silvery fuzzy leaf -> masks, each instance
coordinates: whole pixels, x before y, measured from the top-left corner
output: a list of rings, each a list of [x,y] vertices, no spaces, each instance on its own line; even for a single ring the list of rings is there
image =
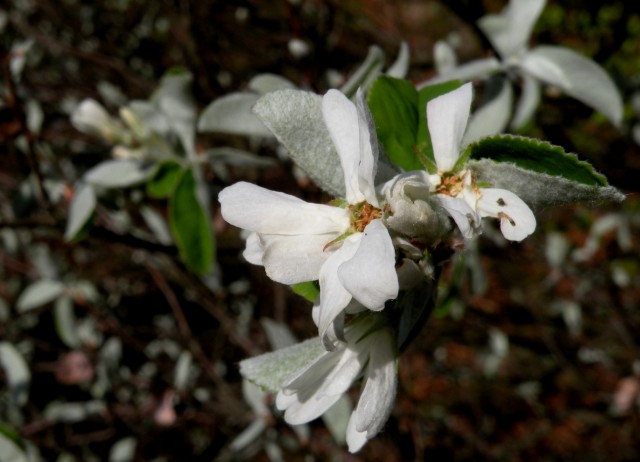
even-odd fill
[[[268,130],[258,117],[252,113],[251,109],[256,103],[261,96],[253,93],[231,93],[215,100],[207,106],[200,116],[198,123],[198,132],[213,132],[262,137],[271,137],[272,133]]]
[[[462,141],[463,146],[467,145],[482,138],[504,132],[508,124],[511,113],[513,101],[513,92],[511,84],[504,79],[501,83],[501,88],[498,94],[487,103],[480,107],[472,114]]]
[[[91,185],[109,188],[123,188],[142,183],[152,177],[156,170],[157,165],[136,160],[128,159],[122,160],[109,160],[102,162],[85,173],[84,180]]]
[[[295,373],[316,359],[326,351],[319,336],[302,342],[295,345],[241,361],[240,364],[240,372],[242,376],[259,386],[267,390],[275,392],[280,389],[280,386]]]
[[[538,46],[526,54],[521,64],[522,68],[532,75],[546,83],[557,86],[572,97],[601,112],[617,127],[621,126],[623,115],[623,103],[620,93],[609,75],[595,62],[567,48],[556,46]],[[548,70],[554,68],[554,73]]]
[[[539,105],[541,97],[541,84],[537,79],[529,75],[525,74],[522,77],[522,89],[520,97],[516,107],[514,116],[509,126],[514,130],[520,129],[531,120],[535,112]]]
[[[347,82],[342,85],[340,91],[349,97],[354,96],[358,88],[361,88],[366,91],[373,83],[375,79],[379,76],[382,71],[385,56],[383,50],[379,47],[374,45],[370,47],[367,55],[364,61],[352,75]]]
[[[519,167],[509,162],[497,162],[487,159],[469,161],[466,166],[476,173],[478,181],[488,183],[492,187],[505,189],[513,192],[531,207],[539,207],[553,205],[561,205],[579,202],[620,201],[625,200],[625,195],[612,186],[592,185],[581,183],[558,176],[537,172]]]
[[[296,85],[288,79],[276,74],[265,73],[257,75],[250,80],[248,84],[249,89],[261,95],[274,91],[284,89],[295,89]]]
[[[344,179],[339,158],[324,122],[321,108],[322,96],[299,90],[280,90],[261,97],[255,105],[253,111],[271,131],[287,150],[292,160],[324,190],[336,196],[344,197],[345,193]]]
[[[514,55],[526,48],[532,30],[534,25],[545,6],[546,0],[510,0],[509,4],[499,14],[490,14],[483,17],[478,21],[478,26],[491,42],[501,56],[505,59]]]

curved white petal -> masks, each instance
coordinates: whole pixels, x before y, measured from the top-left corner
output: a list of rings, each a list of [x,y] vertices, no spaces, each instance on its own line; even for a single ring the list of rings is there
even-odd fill
[[[410,64],[410,49],[408,44],[405,40],[400,43],[400,48],[396,59],[390,67],[386,70],[385,74],[391,77],[400,79],[404,79],[408,72]]]
[[[85,99],[75,108],[71,115],[71,123],[76,129],[84,133],[95,136],[102,136],[110,132],[109,128],[111,124],[111,117],[105,108],[99,103],[92,99]]]
[[[367,432],[367,439],[371,438],[379,432],[387,420],[392,409],[397,387],[397,377],[395,365],[394,341],[393,337],[388,330],[384,329],[372,334],[376,339],[370,343],[370,358],[365,377],[366,382],[355,411],[355,425],[358,432]]]
[[[490,216],[499,218],[501,230],[505,238],[514,241],[521,241],[536,230],[536,220],[534,214],[525,202],[520,199],[517,195],[508,190],[489,188],[485,189],[481,189],[482,195],[478,203],[478,211],[481,216]]]
[[[356,414],[352,413],[347,425],[346,438],[347,443],[349,452],[354,453],[359,451],[365,445],[368,440],[366,431],[361,432],[356,429],[356,420],[355,415]]]
[[[222,216],[228,222],[238,227],[261,233],[289,235],[304,234],[342,233],[349,228],[349,215],[346,209],[319,204],[308,203],[298,198],[284,193],[272,191],[250,183],[239,182],[222,190],[219,195]]]
[[[260,241],[260,239],[257,233],[251,232],[247,238],[246,243],[246,247],[243,253],[243,257],[250,263],[257,265],[263,265],[262,258],[263,258],[264,250]]]
[[[571,84],[567,77],[562,66],[542,54],[530,51],[524,55],[518,66],[527,73],[544,82],[558,87],[565,91]]]
[[[433,99],[427,103],[427,121],[438,171],[444,172],[452,170],[459,156],[459,151],[469,116],[473,92],[471,83],[467,83],[455,90]]]
[[[340,235],[336,234],[306,235],[291,236],[259,234],[259,239],[263,250],[262,263],[269,278],[277,282],[290,285],[301,282],[318,280],[321,268],[331,253],[324,250],[325,245]]]
[[[447,212],[453,218],[465,239],[471,238],[479,233],[480,221],[480,217],[469,205],[465,200],[456,198],[447,195],[439,194],[437,196],[442,206]]]
[[[371,310],[378,311],[383,309],[386,301],[398,297],[399,285],[395,268],[395,251],[390,235],[381,220],[374,220],[365,228],[359,245],[353,257],[341,264],[338,270],[338,275],[343,287],[359,302]]]
[[[359,154],[358,177],[358,186],[359,190],[368,202],[374,206],[379,208],[379,203],[377,198],[375,184],[375,178],[377,169],[378,153],[378,144],[374,121],[364,98],[363,92],[359,89],[356,95],[356,106],[358,114],[359,136],[359,140],[360,149]]]
[[[344,174],[347,201],[352,204],[364,201],[365,197],[360,190],[358,182],[358,176],[360,160],[360,133],[358,112],[355,105],[343,94],[339,90],[332,89],[325,94],[322,100],[322,111],[324,120],[339,157]]]
[[[445,75],[456,69],[458,64],[458,59],[454,48],[445,40],[437,40],[434,46],[433,51],[434,65],[436,70],[439,75]]]
[[[417,85],[417,89],[419,90],[427,86],[451,80],[457,80],[468,81],[476,79],[485,79],[491,75],[501,70],[502,67],[500,61],[494,57],[490,57],[472,61],[463,64],[445,73],[440,74]]]
[[[323,396],[314,395],[305,401],[300,401],[300,396],[297,394],[292,397],[287,398],[287,406],[284,416],[286,422],[292,425],[298,425],[310,422],[321,415],[340,399],[341,394],[331,395],[321,395]]]
[[[343,263],[352,258],[358,249],[362,237],[362,233],[357,233],[350,236],[343,241],[341,247],[330,255],[320,270],[319,279],[320,288],[318,322],[319,333],[320,337],[324,337],[332,323],[352,299],[352,295],[343,287],[338,275],[338,269]]]

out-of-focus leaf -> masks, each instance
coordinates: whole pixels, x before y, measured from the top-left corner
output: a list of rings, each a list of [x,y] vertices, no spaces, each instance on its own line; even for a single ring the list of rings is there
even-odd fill
[[[292,285],[291,288],[294,293],[303,297],[310,302],[314,302],[320,292],[319,286],[317,282],[313,281],[304,282]]]
[[[95,193],[92,186],[88,185],[82,185],[76,190],[70,205],[68,218],[65,231],[64,237],[66,241],[72,241],[78,237],[92,217],[97,204]]]
[[[56,422],[71,423],[80,422],[93,415],[106,414],[107,408],[103,401],[93,400],[94,401],[76,402],[52,402],[44,409],[43,413],[46,419]]]
[[[263,388],[270,391],[277,391],[285,380],[292,376],[293,374],[317,358],[326,351],[319,337],[310,339],[292,346],[241,361],[240,364],[240,371],[242,376]]]
[[[380,74],[384,64],[384,53],[380,47],[374,45],[369,48],[368,53],[364,61],[352,75],[348,81],[339,90],[349,97],[351,97],[355,95],[358,88],[361,88],[366,91]]]
[[[92,185],[110,188],[122,188],[131,186],[145,182],[154,175],[158,165],[135,160],[128,159],[124,160],[108,160],[94,167],[85,174],[84,178],[86,182]]]
[[[352,413],[353,407],[350,398],[346,395],[342,395],[339,400],[322,415],[323,420],[337,444],[342,445],[346,444],[346,436],[348,423]]]
[[[173,244],[173,240],[168,226],[163,216],[162,216],[152,208],[147,206],[141,206],[140,211],[142,217],[154,236],[158,241],[160,243],[168,246]]]
[[[164,199],[169,197],[173,192],[178,181],[184,171],[184,167],[176,161],[167,161],[160,164],[152,178],[146,185],[147,194],[151,197],[159,199]]]
[[[6,378],[6,382],[13,398],[18,405],[22,406],[27,402],[28,392],[31,376],[29,369],[25,360],[21,353],[17,350],[13,344],[5,341],[0,342],[0,365],[4,370]]]
[[[191,87],[193,79],[191,74],[183,70],[170,71],[162,77],[160,84],[151,97],[151,101],[156,104],[165,117],[174,133],[178,136],[188,157],[192,158],[195,154],[195,135],[196,113],[196,104],[191,91]]]
[[[24,312],[38,307],[45,304],[53,301],[64,294],[65,288],[64,284],[59,281],[44,279],[42,279],[28,286],[21,294],[16,302],[16,307],[19,312]]]
[[[71,298],[67,296],[61,296],[55,302],[53,312],[54,320],[56,331],[59,337],[69,348],[74,349],[79,347],[81,343],[78,333],[73,310],[73,302]]]
[[[523,68],[528,72],[544,82],[557,86],[571,96],[591,107],[603,113],[616,127],[620,127],[623,119],[623,102],[619,91],[610,77],[600,66],[593,61],[567,48],[556,46],[539,46],[527,53],[522,63]]]
[[[385,74],[390,77],[399,78],[405,78],[408,72],[410,64],[410,51],[409,46],[407,42],[403,41],[400,45],[400,49],[397,57],[393,64],[386,70]]]
[[[242,167],[256,167],[254,168],[266,167],[275,165],[274,159],[262,156],[246,151],[229,147],[208,149],[205,154],[212,164],[222,162],[228,165]]]
[[[174,387],[176,391],[181,391],[185,389],[188,383],[190,370],[191,371],[193,360],[191,353],[185,350],[180,355],[177,360],[174,372]]]
[[[29,460],[26,453],[19,443],[20,441],[17,434],[4,425],[0,425],[0,461],[13,462],[28,462]]]
[[[212,231],[208,216],[196,196],[196,183],[192,172],[189,170],[184,172],[175,188],[174,192],[170,199],[169,206],[169,219],[170,229],[184,261],[190,269],[199,274],[204,274],[210,270],[214,260],[214,243]]]
[[[249,89],[254,91],[261,95],[274,91],[284,89],[294,89],[297,87],[291,81],[279,75],[267,73],[257,75],[250,80],[248,86]]]
[[[253,114],[251,110],[260,97],[258,94],[248,93],[233,93],[217,99],[204,109],[200,117],[198,123],[198,132],[214,132],[263,137],[271,137],[272,133],[265,126],[258,117]]]
[[[298,341],[286,324],[279,323],[267,318],[262,318],[260,321],[263,328],[264,329],[270,344],[273,350],[277,350],[283,348],[294,345]]]
[[[129,437],[118,440],[111,448],[109,455],[109,462],[130,462],[134,460],[136,445],[137,447],[137,440],[133,437]]]

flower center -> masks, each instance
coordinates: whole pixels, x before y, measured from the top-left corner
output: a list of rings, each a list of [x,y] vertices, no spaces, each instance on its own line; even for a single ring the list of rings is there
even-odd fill
[[[367,225],[374,220],[382,218],[382,211],[365,201],[358,204],[348,206],[351,218],[351,228],[357,232],[363,232]]]
[[[454,197],[458,197],[465,189],[469,190],[475,194],[479,194],[479,189],[476,184],[475,175],[467,170],[463,170],[457,173],[448,172],[442,173],[440,183],[436,189],[436,193],[447,195]]]

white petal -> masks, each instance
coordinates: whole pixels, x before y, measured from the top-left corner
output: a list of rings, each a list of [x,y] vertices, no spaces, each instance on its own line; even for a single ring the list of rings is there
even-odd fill
[[[434,46],[433,53],[435,69],[439,75],[446,74],[456,69],[458,62],[456,53],[453,47],[445,40],[437,40]]]
[[[482,138],[504,132],[508,124],[512,112],[513,94],[511,83],[505,79],[501,82],[502,86],[500,92],[491,100],[476,110],[472,115],[469,122],[468,127],[463,139],[462,145],[465,146]]]
[[[365,445],[368,440],[366,431],[360,433],[356,428],[356,421],[355,414],[352,413],[347,426],[346,438],[349,452],[354,453],[359,451]]]
[[[358,188],[368,202],[374,206],[379,207],[374,181],[376,175],[378,155],[378,145],[374,121],[364,98],[363,92],[359,89],[356,95],[356,106],[358,114],[360,147],[358,173]]]
[[[262,261],[268,276],[274,281],[289,285],[307,281],[318,280],[321,267],[332,253],[324,250],[325,246],[340,235],[335,234],[288,236],[276,235],[259,235],[261,246],[263,250]]]
[[[468,81],[476,79],[484,79],[497,72],[501,69],[501,62],[494,57],[490,57],[469,62],[461,65],[446,73],[443,73],[433,78],[427,80],[419,84],[416,88],[419,90],[429,85],[443,82],[451,80],[457,80]]]
[[[488,38],[503,58],[511,57],[520,51],[526,48],[533,27],[545,5],[546,0],[510,0],[509,4],[501,13],[487,15],[483,17],[478,21],[478,25]]]
[[[260,233],[289,235],[304,234],[342,233],[348,229],[349,223],[348,210],[320,204],[312,204],[290,195],[273,191],[245,182],[240,182],[222,190],[219,195],[222,215],[225,220],[238,227]]]
[[[264,250],[260,241],[258,234],[254,232],[249,234],[246,240],[246,247],[243,253],[243,257],[250,263],[257,265],[263,265],[262,259],[264,254]]]
[[[438,194],[438,198],[442,206],[447,212],[454,219],[464,238],[468,239],[478,234],[480,225],[480,217],[469,205],[466,201],[446,195]]]
[[[370,359],[365,376],[365,385],[360,397],[355,413],[356,430],[360,432],[366,431],[368,440],[376,435],[381,429],[387,420],[392,409],[396,393],[397,383],[394,348],[393,344],[394,340],[389,331],[385,329],[372,334],[376,338],[371,343]]]
[[[358,175],[360,160],[360,133],[358,113],[355,105],[343,94],[337,90],[329,90],[322,99],[322,111],[324,120],[339,157],[344,174],[347,201],[352,204],[364,201],[365,197],[360,190],[358,182]]]
[[[400,45],[400,49],[397,57],[393,64],[385,71],[386,75],[396,78],[403,79],[406,77],[410,64],[410,51],[408,43],[403,40]]]
[[[291,397],[287,398],[287,402],[288,406],[285,412],[285,421],[292,425],[298,425],[307,423],[320,416],[339,400],[342,395],[337,393],[336,395],[324,395],[320,396],[314,395],[305,401],[299,401],[299,396],[295,395],[295,400]]]
[[[435,159],[439,171],[444,172],[451,171],[459,156],[459,151],[469,115],[473,92],[471,83],[467,83],[459,88],[429,101],[427,105],[427,118]]]
[[[548,84],[554,85],[566,91],[566,89],[570,87],[570,82],[565,74],[564,69],[557,63],[549,59],[544,54],[536,53],[529,51],[524,57],[520,63],[520,67],[527,73]]]
[[[530,208],[515,194],[510,191],[501,189],[488,188],[486,189],[481,189],[482,195],[478,203],[478,210],[481,216],[490,216],[499,218],[501,223],[501,230],[505,238],[514,241],[521,241],[536,230],[536,219]]]
[[[379,311],[384,308],[385,301],[398,297],[399,285],[395,268],[395,252],[393,244],[388,232],[381,220],[374,220],[364,229],[363,236],[356,252],[352,258],[342,264],[338,269],[338,275],[343,286],[358,301],[371,310]]]
[[[75,108],[71,115],[71,122],[74,127],[81,132],[95,136],[103,136],[103,134],[108,133],[111,122],[111,117],[104,107],[99,103],[92,99],[85,99]]]
[[[335,319],[351,300],[352,296],[343,286],[338,275],[338,268],[346,261],[353,257],[357,250],[363,233],[356,233],[344,240],[340,248],[332,253],[320,270],[319,281],[320,286],[319,305],[318,327],[320,336],[324,337],[327,331]]]

